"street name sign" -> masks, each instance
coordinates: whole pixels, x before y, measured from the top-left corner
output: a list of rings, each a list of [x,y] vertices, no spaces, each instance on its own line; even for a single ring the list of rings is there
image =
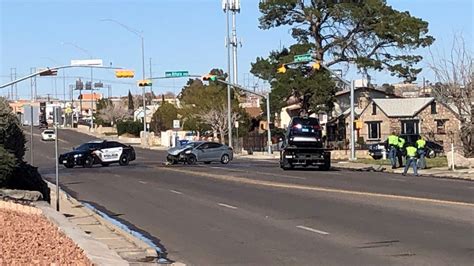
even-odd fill
[[[311,61],[312,59],[312,58],[311,54],[303,54],[299,55],[295,55],[294,57],[294,61],[297,62],[304,62]]]
[[[103,62],[102,59],[87,59],[83,60],[71,60],[71,66],[103,66]]]
[[[165,77],[184,77],[189,76],[189,72],[187,71],[168,71],[166,72],[165,73]]]

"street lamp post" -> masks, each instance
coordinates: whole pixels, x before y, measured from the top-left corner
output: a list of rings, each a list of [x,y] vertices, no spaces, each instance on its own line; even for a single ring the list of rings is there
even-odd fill
[[[91,106],[90,110],[91,116],[91,131],[95,130],[94,129],[93,118],[93,105],[94,101],[93,86],[93,69],[92,67],[90,68],[91,72]],[[61,44],[66,45],[70,45],[83,52],[89,56],[91,60],[93,58],[90,52],[74,43],[70,42],[64,42]],[[82,112],[82,109],[79,111]]]
[[[144,41],[143,32],[141,32],[126,25],[116,20],[107,18],[108,19],[101,19],[101,21],[105,21],[112,22],[120,26],[139,37],[141,41],[141,47],[142,67],[142,77],[143,81],[145,78],[145,60],[144,45]],[[143,109],[144,118],[143,121],[143,129],[145,141],[145,144],[147,147],[148,143],[147,138],[146,117],[146,108],[145,91],[145,87],[142,87]]]

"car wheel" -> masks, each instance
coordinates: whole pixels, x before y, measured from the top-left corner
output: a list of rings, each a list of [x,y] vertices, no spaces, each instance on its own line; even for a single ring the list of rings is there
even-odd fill
[[[191,155],[188,155],[187,159],[187,163],[191,165],[196,164],[197,160],[196,156],[193,154],[189,154]]]
[[[127,155],[123,154],[120,156],[119,163],[121,166],[125,166],[129,164],[129,159]]]
[[[172,165],[177,163],[178,161],[177,160],[170,157],[166,157],[168,158],[166,159],[168,163]]]
[[[73,162],[69,162],[65,164],[64,164],[66,168],[73,168],[74,167],[74,163]]]
[[[221,163],[224,164],[228,164],[230,162],[230,158],[228,154],[223,154],[225,155],[222,155],[221,159]]]
[[[92,167],[94,162],[94,158],[91,156],[87,156],[84,160],[83,167],[87,168],[91,168]]]
[[[111,164],[107,163],[101,163],[102,166],[105,167],[109,166]]]

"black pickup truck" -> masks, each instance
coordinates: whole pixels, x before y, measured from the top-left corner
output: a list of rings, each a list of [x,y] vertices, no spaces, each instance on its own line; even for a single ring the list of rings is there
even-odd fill
[[[312,166],[317,166],[323,170],[329,170],[331,166],[330,149],[325,148],[322,139],[322,132],[319,119],[311,117],[293,117],[286,132],[284,143],[280,152],[280,167],[284,170],[292,169],[296,166],[301,166],[305,167]]]

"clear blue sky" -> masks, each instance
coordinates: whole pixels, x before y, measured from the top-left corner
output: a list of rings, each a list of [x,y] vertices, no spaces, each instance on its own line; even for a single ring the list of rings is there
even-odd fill
[[[95,58],[103,59],[104,63],[129,68],[136,70],[136,76],[141,76],[141,55],[139,38],[117,25],[109,22],[100,22],[101,18],[110,18],[142,31],[145,38],[146,71],[148,77],[150,57],[154,76],[162,76],[166,70],[186,70],[196,74],[203,74],[215,67],[226,69],[227,63],[227,51],[223,44],[226,32],[225,21],[225,13],[221,10],[221,0],[67,0],[0,0],[0,84],[10,80],[10,69],[15,67],[18,76],[28,74],[31,67],[53,66],[60,64],[69,64],[71,59],[82,59],[90,57],[71,45],[61,44],[71,42],[87,50]],[[449,49],[453,33],[462,32],[465,37],[466,44],[472,48],[473,38],[473,0],[388,0],[389,4],[400,10],[408,10],[411,14],[430,22],[430,32],[437,40],[433,49]],[[254,80],[248,78],[251,63],[259,56],[267,56],[270,50],[278,49],[280,45],[288,46],[294,43],[286,28],[268,30],[264,31],[258,28],[258,0],[242,0],[241,13],[237,16],[238,37],[242,39],[243,45],[239,50],[239,82],[244,85],[253,84]],[[114,95],[125,95],[129,89],[136,93],[141,91],[134,85],[136,80],[116,80],[112,71],[96,70],[93,77],[112,85]],[[185,79],[160,81],[153,84],[155,93],[161,93],[167,91],[179,92]],[[38,94],[54,93],[54,81],[48,77],[40,77],[38,83]],[[66,70],[67,85],[72,84],[77,76],[89,78],[90,70]],[[30,81],[25,81],[17,85],[21,98],[30,98]],[[383,72],[375,75],[375,83],[394,82],[400,81]],[[57,79],[57,93],[62,94],[63,83],[62,79]],[[354,71],[346,74],[347,79],[358,78]],[[431,74],[425,70],[420,77],[432,78]],[[418,51],[427,58],[428,50]],[[0,95],[6,96],[5,88]]]

